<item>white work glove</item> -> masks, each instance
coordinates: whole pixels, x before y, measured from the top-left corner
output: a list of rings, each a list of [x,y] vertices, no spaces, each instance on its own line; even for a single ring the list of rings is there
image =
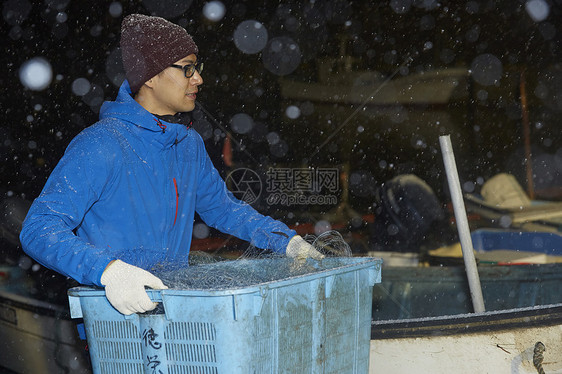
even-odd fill
[[[151,300],[145,290],[145,286],[155,289],[167,289],[168,287],[163,284],[161,280],[149,272],[140,268],[126,263],[120,260],[114,260],[103,272],[101,278],[101,284],[105,286],[106,297],[113,307],[123,314],[128,315],[135,313],[141,313],[152,310],[158,305]]]
[[[314,248],[313,246],[306,241],[299,235],[295,235],[289,242],[286,249],[286,254],[288,257],[301,259],[312,258],[318,260],[322,260],[325,256]]]

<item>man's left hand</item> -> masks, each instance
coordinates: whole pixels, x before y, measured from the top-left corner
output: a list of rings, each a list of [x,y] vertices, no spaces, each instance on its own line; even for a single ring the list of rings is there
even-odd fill
[[[312,258],[318,260],[322,260],[325,256],[314,248],[314,247],[303,239],[300,235],[295,235],[289,242],[286,249],[286,254],[288,257],[301,259]]]

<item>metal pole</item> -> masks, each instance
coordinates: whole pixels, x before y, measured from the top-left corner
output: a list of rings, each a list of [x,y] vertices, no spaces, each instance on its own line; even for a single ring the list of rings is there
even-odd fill
[[[471,295],[474,310],[477,314],[485,311],[483,296],[472,243],[469,226],[457,170],[453,151],[451,143],[450,135],[439,137],[450,192],[458,231]]]

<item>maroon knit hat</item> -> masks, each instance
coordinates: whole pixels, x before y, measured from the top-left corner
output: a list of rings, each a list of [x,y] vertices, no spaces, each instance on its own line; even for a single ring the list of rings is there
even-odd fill
[[[122,21],[120,44],[124,69],[132,92],[136,93],[144,83],[177,61],[189,55],[198,53],[198,49],[192,38],[185,29],[162,18],[137,14],[130,14]]]

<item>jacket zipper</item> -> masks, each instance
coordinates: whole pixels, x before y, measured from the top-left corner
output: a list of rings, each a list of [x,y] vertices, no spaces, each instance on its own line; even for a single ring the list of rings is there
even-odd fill
[[[175,211],[174,224],[172,225],[175,225],[177,218],[179,202],[179,195],[177,183],[176,179],[174,176],[173,181],[175,189],[176,197],[176,207]]]
[[[158,126],[162,129],[162,133],[165,133],[167,126],[160,121],[159,119],[155,118],[153,119],[156,121]]]

